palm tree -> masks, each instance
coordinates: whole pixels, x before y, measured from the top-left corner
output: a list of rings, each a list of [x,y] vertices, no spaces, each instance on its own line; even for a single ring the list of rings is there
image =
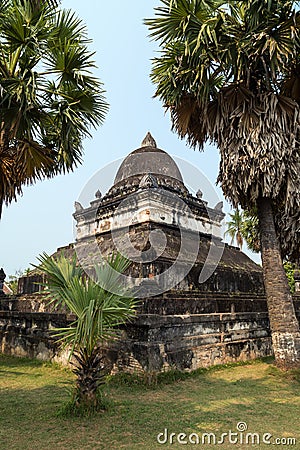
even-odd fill
[[[237,244],[240,249],[242,249],[243,243],[242,227],[243,221],[243,214],[238,208],[234,210],[234,212],[229,214],[231,220],[227,222],[226,221],[227,229],[224,234],[228,234],[231,238],[231,246],[233,243],[235,239],[237,243]]]
[[[83,152],[82,139],[90,134],[90,127],[95,127],[103,122],[107,107],[101,82],[92,76],[90,71],[95,65],[87,46],[89,42],[84,24],[72,12],[59,9],[55,0],[2,0],[0,6],[0,40],[1,44],[0,61],[0,218],[3,204],[8,204],[20,194],[24,185],[31,184],[38,180],[73,170],[81,161]]]
[[[152,79],[157,87],[156,94],[170,111],[173,127],[182,138],[186,137],[190,145],[201,148],[208,139],[218,146],[221,155],[219,178],[224,193],[236,209],[239,205],[244,209],[257,208],[260,226],[262,259],[273,346],[276,362],[282,369],[300,365],[300,338],[299,327],[282,263],[279,240],[276,233],[277,209],[280,213],[279,238],[283,237],[289,245],[299,236],[300,194],[299,108],[300,98],[299,30],[300,14],[294,8],[296,2],[281,0],[250,0],[244,1],[198,0],[161,0],[161,6],[156,9],[156,17],[146,20],[153,38],[160,41],[161,55],[153,60]]]
[[[259,222],[256,210],[254,210],[243,210],[243,218],[241,228],[241,233],[246,242],[248,248],[255,253],[260,252],[260,245]]]
[[[105,341],[116,338],[118,334],[117,328],[134,317],[137,300],[124,292],[120,282],[120,275],[129,267],[130,262],[119,254],[114,255],[94,269],[97,282],[85,277],[83,269],[78,265],[75,258],[70,261],[62,255],[56,260],[44,253],[38,258],[40,265],[36,267],[45,274],[47,279],[46,286],[49,292],[50,303],[57,309],[64,305],[75,317],[74,322],[68,327],[54,330],[55,334],[63,348],[70,350],[69,357],[73,356],[76,362],[73,371],[76,376],[75,405],[89,410],[98,408],[99,388],[105,381],[107,371],[101,351],[101,346]],[[111,292],[118,292],[119,289],[120,295]]]
[[[232,214],[229,214],[231,220],[226,222],[227,228],[224,235],[228,234],[231,238],[231,246],[233,243],[235,239],[238,246],[241,250],[245,239],[248,248],[255,253],[260,252],[260,246],[259,223],[257,213],[255,209],[249,210],[245,210],[241,211],[237,207]]]

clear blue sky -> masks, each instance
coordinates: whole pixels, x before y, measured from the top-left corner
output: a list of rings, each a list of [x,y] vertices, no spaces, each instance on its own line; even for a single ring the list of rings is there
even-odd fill
[[[148,31],[143,22],[144,18],[152,17],[154,7],[159,5],[159,0],[117,0],[113,3],[91,0],[62,0],[62,6],[67,9],[71,8],[86,23],[90,38],[94,39],[90,49],[96,51],[95,57],[98,68],[96,73],[104,83],[110,108],[104,125],[92,133],[94,138],[86,140],[84,144],[85,152],[83,165],[76,169],[74,173],[40,182],[33,186],[25,188],[23,196],[18,198],[17,202],[4,209],[0,227],[0,267],[3,267],[7,275],[14,274],[16,270],[28,268],[31,263],[36,263],[36,256],[45,251],[50,254],[60,247],[73,241],[73,222],[74,202],[78,197],[82,188],[95,172],[114,160],[124,157],[131,151],[139,146],[147,131],[151,132],[159,147],[180,158],[185,159],[202,171],[214,186],[217,177],[219,161],[218,150],[207,145],[204,153],[192,150],[170,130],[170,119],[157,99],[153,99],[154,89],[149,77],[151,65],[150,61],[158,47],[147,38]],[[225,205],[225,211],[230,211],[230,205]],[[221,195],[220,189],[216,188],[217,192]],[[99,186],[100,190],[104,191],[103,186]]]

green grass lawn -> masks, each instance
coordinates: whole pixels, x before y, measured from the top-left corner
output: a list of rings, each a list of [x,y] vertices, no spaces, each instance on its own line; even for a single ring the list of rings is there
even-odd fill
[[[282,374],[273,367],[270,361],[257,361],[251,364],[226,367],[201,372],[182,380],[178,380],[168,384],[160,383],[153,387],[147,387],[137,383],[119,384],[112,382],[108,389],[112,404],[109,410],[104,413],[100,413],[91,418],[77,418],[67,419],[56,416],[58,409],[68,398],[67,388],[72,380],[72,374],[66,369],[36,361],[0,356],[0,450],[19,449],[27,450],[102,449],[146,449],[175,448],[248,449],[277,448],[300,449],[300,384],[298,374],[290,375]],[[247,422],[248,431],[241,434],[244,440],[247,432],[259,434],[261,440],[264,433],[272,433],[271,444],[250,445],[229,443],[226,439],[223,445],[179,444],[177,438],[179,433],[185,433],[187,437],[181,436],[182,441],[191,437],[192,442],[196,442],[194,433],[201,437],[204,432],[215,434],[217,439],[230,430],[237,432],[237,422]],[[157,435],[166,429],[176,434],[173,444],[158,444]],[[292,437],[297,439],[297,445],[273,445],[273,438],[285,438]]]

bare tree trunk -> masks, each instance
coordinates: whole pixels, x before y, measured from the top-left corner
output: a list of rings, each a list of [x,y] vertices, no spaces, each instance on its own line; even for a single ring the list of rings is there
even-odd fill
[[[257,202],[258,213],[260,225],[261,245],[262,260],[264,281],[267,299],[273,349],[276,363],[278,367],[285,369],[300,367],[300,337],[299,324],[295,312],[292,296],[289,289],[288,282],[283,266],[280,249],[276,234],[273,215],[271,199],[260,197]]]

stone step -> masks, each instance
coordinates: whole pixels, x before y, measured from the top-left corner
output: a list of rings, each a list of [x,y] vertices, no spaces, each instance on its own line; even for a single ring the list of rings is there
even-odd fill
[[[249,298],[264,298],[265,300],[265,295],[260,293],[249,293],[237,292],[233,293],[223,292],[216,292],[200,291],[196,292],[190,291],[179,291],[175,292],[167,292],[162,295],[163,298],[209,298],[213,297],[224,298],[234,298],[238,297]]]

